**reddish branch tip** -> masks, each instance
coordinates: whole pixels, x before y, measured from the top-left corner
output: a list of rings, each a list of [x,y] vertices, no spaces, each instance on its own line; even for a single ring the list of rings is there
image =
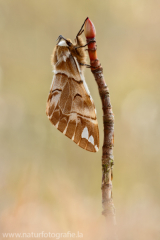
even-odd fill
[[[84,28],[85,37],[88,38],[95,38],[96,34],[96,31],[94,25],[88,17],[85,23]]]
[[[88,44],[88,50],[91,66],[94,67],[99,67],[99,61],[96,60],[98,60],[97,57],[96,44],[95,40],[96,32],[94,25],[90,19],[88,17],[85,22],[84,29],[85,36]],[[90,69],[94,70],[92,68]]]

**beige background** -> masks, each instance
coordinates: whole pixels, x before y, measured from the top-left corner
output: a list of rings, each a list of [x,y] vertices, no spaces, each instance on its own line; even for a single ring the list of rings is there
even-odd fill
[[[115,140],[114,155],[115,159],[113,189],[113,195],[117,213],[118,231],[121,240],[160,240],[160,126],[160,2],[156,0],[111,0],[107,1],[41,0],[0,0],[0,225],[1,232],[68,232],[82,232],[85,239],[105,239],[106,228],[101,212],[101,147],[97,154],[84,151],[54,128],[45,115],[46,102],[53,74],[50,62],[50,57],[58,36],[62,33],[64,37],[73,39],[87,16],[92,20],[95,25],[97,33],[98,57],[104,69],[105,80],[109,87],[112,105],[115,116]],[[103,138],[103,132],[101,104],[96,84],[90,70],[86,68],[85,77],[96,106],[100,131],[100,146],[102,146]]]

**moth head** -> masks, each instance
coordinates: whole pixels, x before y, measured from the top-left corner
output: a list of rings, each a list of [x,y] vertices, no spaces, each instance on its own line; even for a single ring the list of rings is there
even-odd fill
[[[66,62],[66,61],[69,57],[71,55],[77,59],[78,63],[81,63],[85,64],[86,62],[86,53],[84,49],[82,48],[76,48],[84,45],[83,40],[80,35],[77,37],[75,42],[74,45],[70,39],[67,39],[65,38],[61,35],[60,35],[57,40],[57,43],[54,49],[53,54],[51,60],[52,65],[54,65],[54,66],[61,63],[62,62]],[[80,68],[83,68],[81,65]]]
[[[71,53],[71,49],[73,48],[73,45],[70,39],[66,39],[61,35],[60,35],[57,40],[58,41],[54,49],[53,54],[51,60],[51,64],[55,66],[55,65],[59,65],[62,62],[66,62],[66,61],[69,57]]]
[[[58,44],[58,46],[71,47],[73,45],[70,39],[66,39],[61,35],[60,35],[57,40],[58,40],[57,46]]]

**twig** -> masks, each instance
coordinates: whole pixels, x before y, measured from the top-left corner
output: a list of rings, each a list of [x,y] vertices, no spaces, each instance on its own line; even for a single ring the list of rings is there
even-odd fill
[[[102,103],[103,114],[104,136],[104,141],[102,151],[102,187],[101,185],[102,193],[102,203],[103,211],[102,213],[106,218],[108,220],[114,225],[116,224],[116,220],[115,209],[112,197],[112,168],[114,163],[113,158],[114,131],[114,117],[110,100],[109,91],[108,87],[105,82],[103,74],[103,69],[97,57],[96,44],[95,36],[96,34],[95,28],[93,24],[88,17],[85,22],[84,29],[84,31],[88,45],[88,51],[90,59],[91,70],[97,83]]]

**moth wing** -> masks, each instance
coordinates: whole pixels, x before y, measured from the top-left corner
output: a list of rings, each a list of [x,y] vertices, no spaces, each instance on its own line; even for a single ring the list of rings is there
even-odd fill
[[[48,98],[47,104],[46,113],[49,119],[56,128],[64,134],[71,139],[78,145],[84,149],[93,152],[97,152],[99,148],[99,133],[98,124],[96,116],[95,107],[86,84],[84,77],[80,70],[79,66],[77,66],[78,62],[73,58],[75,62],[77,69],[76,76],[72,77],[73,78],[69,77],[69,72],[67,75],[59,71],[54,75],[53,80]],[[68,58],[66,62],[70,60]],[[78,79],[74,79],[76,78],[78,75]],[[81,81],[79,81],[80,77]],[[75,72],[75,65],[74,70]]]

